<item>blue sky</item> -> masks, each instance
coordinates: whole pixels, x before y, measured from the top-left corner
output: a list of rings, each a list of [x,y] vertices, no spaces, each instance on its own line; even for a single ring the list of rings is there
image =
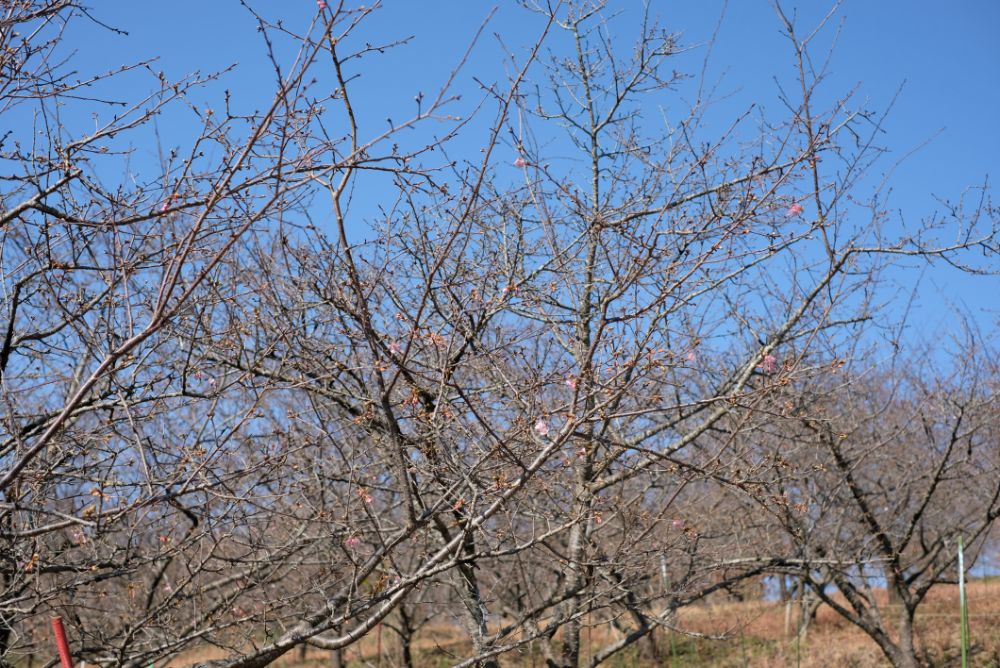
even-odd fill
[[[890,208],[906,212],[899,219],[911,226],[940,207],[934,197],[952,200],[995,173],[1000,153],[1000,88],[996,85],[1000,59],[1000,41],[994,37],[1000,22],[1000,1],[979,0],[945,3],[926,0],[844,0],[833,22],[841,26],[825,89],[831,96],[857,88],[855,103],[883,111],[903,86],[885,125],[883,144],[892,151],[872,176],[870,187],[891,170]],[[473,76],[488,82],[503,80],[510,68],[507,52],[521,59],[541,28],[541,21],[508,0],[499,3],[474,0],[387,0],[363,33],[371,41],[414,37],[407,45],[367,62],[364,74],[355,84],[358,96],[372,104],[371,124],[385,124],[386,109],[411,109],[417,92],[429,93],[447,76],[483,20],[496,9],[487,31],[459,79],[456,90],[465,94],[456,112],[468,111],[480,98]],[[237,0],[175,0],[166,4],[131,0],[102,0],[91,10],[96,19],[129,32],[119,36],[92,24],[80,24],[68,37],[78,51],[73,62],[82,72],[94,66],[110,68],[156,54],[167,77],[239,65],[222,84],[233,91],[236,103],[252,107],[262,104],[273,88],[253,21]],[[707,53],[705,45],[718,29],[706,72],[721,101],[714,108],[720,124],[754,103],[778,111],[777,82],[788,83],[793,73],[789,47],[770,2],[763,0],[651,0],[653,14],[692,49],[678,60],[677,68],[697,73]],[[995,277],[969,279],[940,268],[924,273],[926,316],[944,313],[946,297],[962,302],[983,326],[996,327],[999,301],[994,296],[1000,285]],[[314,0],[261,0],[253,5],[295,27],[305,27],[317,9]],[[811,26],[832,6],[826,1],[783,2],[786,12],[795,12],[802,27]],[[611,0],[609,7],[622,13],[614,25],[626,35],[641,7],[639,0]],[[473,158],[478,137],[472,132],[465,157]],[[834,30],[823,32],[818,44],[829,44]],[[133,83],[141,89],[152,82],[137,76]],[[500,154],[497,160],[512,160],[517,156]],[[172,127],[160,127],[169,140]]]
[[[1000,149],[1000,133],[994,119],[1000,115],[1000,92],[995,74],[1000,63],[1000,41],[994,37],[1000,22],[1000,4],[991,0],[965,0],[961,2],[845,0],[838,13],[844,25],[832,64],[831,88],[845,90],[856,84],[876,107],[885,107],[899,86],[906,84],[888,124],[893,146],[901,154],[942,132],[918,157],[918,162],[948,164],[948,174],[913,168],[904,172],[924,189],[976,181],[995,166]],[[196,70],[208,71],[239,62],[241,69],[229,79],[238,94],[259,86],[262,48],[252,21],[236,0],[175,0],[168,3],[128,0],[101,0],[91,12],[100,20],[130,32],[120,37],[91,25],[73,35],[83,60],[110,66],[156,54],[165,73],[176,76]],[[482,21],[496,8],[489,30],[500,35],[510,50],[521,55],[540,27],[538,19],[525,13],[511,0],[501,3],[476,0],[388,0],[369,25],[368,38],[415,36],[409,45],[387,55],[368,81],[382,80],[404,100],[411,100],[416,88],[428,89],[447,74]],[[775,88],[772,77],[790,74],[789,51],[768,0],[652,0],[653,11],[668,29],[681,33],[683,43],[694,46],[706,43],[717,23],[721,24],[710,62],[710,78],[726,77],[722,86],[746,102],[771,99]],[[493,36],[487,33],[465,72],[465,86],[473,75],[499,75],[501,50]],[[312,0],[255,2],[261,8],[279,7],[290,25],[303,26],[316,7]],[[831,6],[827,2],[799,0],[801,25],[810,25]],[[612,0],[610,6],[627,14],[619,23],[626,27],[640,0]],[[786,9],[795,10],[795,3],[785,2]]]

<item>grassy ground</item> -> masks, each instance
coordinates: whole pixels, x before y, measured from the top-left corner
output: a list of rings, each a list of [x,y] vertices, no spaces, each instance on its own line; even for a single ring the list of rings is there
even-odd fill
[[[784,635],[785,606],[776,603],[748,602],[693,607],[682,612],[679,626],[696,632],[727,635],[727,640],[716,641],[658,631],[655,640],[657,655],[646,641],[602,665],[616,668],[647,667],[690,668],[866,668],[887,665],[874,643],[854,627],[841,620],[832,610],[823,606],[802,645]],[[916,623],[920,646],[926,650],[936,666],[958,666],[958,614],[957,587],[940,587],[933,591]],[[1000,580],[972,582],[969,587],[971,636],[974,644],[971,666],[1000,668]],[[426,627],[417,639],[414,654],[417,667],[436,668],[451,665],[464,655],[462,641],[454,628],[442,625]],[[346,653],[348,668],[372,667],[390,668],[401,664],[395,635],[386,629],[382,632],[380,661],[377,635],[375,631]],[[544,662],[540,647],[530,647],[502,659],[503,666],[513,668],[543,668]],[[311,668],[330,665],[329,652],[310,651],[304,659],[297,653],[278,662],[276,666]],[[615,637],[612,629],[595,627],[584,631],[583,644],[592,643],[595,649]],[[188,655],[170,664],[178,667],[215,657],[209,651]]]

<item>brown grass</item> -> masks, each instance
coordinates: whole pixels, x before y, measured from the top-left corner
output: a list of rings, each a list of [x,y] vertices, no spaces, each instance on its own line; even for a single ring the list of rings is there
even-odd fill
[[[784,633],[785,608],[781,603],[745,602],[695,606],[681,611],[678,627],[700,633],[725,636],[726,640],[711,640],[658,630],[655,637],[656,655],[650,642],[639,643],[603,665],[622,668],[628,667],[767,668],[865,668],[888,665],[873,641],[826,606],[821,607],[805,641],[800,645]],[[919,645],[934,666],[958,666],[958,614],[957,587],[939,586],[930,595],[916,621]],[[1000,579],[969,583],[970,624],[974,655],[970,665],[1000,667]],[[417,666],[432,668],[449,666],[466,656],[467,646],[457,628],[439,623],[424,628],[417,638],[414,650]],[[398,644],[393,632],[386,628],[382,632],[380,661],[376,631],[345,652],[349,668],[373,666],[388,668],[401,664]],[[502,658],[502,665],[517,668],[543,668],[544,660],[540,647],[526,647]],[[330,653],[311,649],[303,660],[297,651],[276,662],[276,666],[310,668],[330,665]],[[607,626],[595,626],[584,629],[583,644],[591,643],[595,649],[617,637],[615,630]],[[211,649],[181,656],[167,665],[179,667],[222,656]]]

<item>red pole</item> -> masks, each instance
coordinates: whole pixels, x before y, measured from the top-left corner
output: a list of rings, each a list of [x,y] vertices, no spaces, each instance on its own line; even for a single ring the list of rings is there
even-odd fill
[[[52,625],[61,662],[63,668],[73,668],[72,660],[69,647],[66,636],[61,617],[56,616],[52,618]]]

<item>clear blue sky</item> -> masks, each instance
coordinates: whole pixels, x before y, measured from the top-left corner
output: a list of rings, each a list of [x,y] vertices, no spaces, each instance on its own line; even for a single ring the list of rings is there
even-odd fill
[[[901,85],[903,89],[888,120],[883,143],[893,154],[880,165],[883,172],[920,145],[927,144],[893,169],[891,207],[905,211],[911,224],[936,210],[935,196],[952,199],[996,173],[1000,158],[1000,87],[997,73],[1000,69],[1000,3],[995,0],[962,0],[949,3],[927,0],[845,0],[837,15],[843,22],[826,91],[841,93],[858,86],[857,100],[868,98],[872,109],[885,109]],[[168,77],[240,64],[225,81],[239,105],[260,106],[271,91],[271,79],[263,60],[263,48],[251,18],[236,0],[174,0],[170,2],[103,0],[94,3],[93,16],[130,33],[124,37],[91,25],[83,26],[68,35],[79,51],[74,64],[82,71],[94,66],[113,67],[157,54]],[[503,50],[492,33],[499,35],[508,50],[521,57],[540,29],[541,21],[518,8],[514,0],[387,0],[364,33],[372,41],[414,36],[410,44],[369,62],[355,90],[382,108],[411,110],[416,92],[429,92],[444,79],[485,17],[496,7],[496,13],[483,40],[459,80],[458,90],[468,93],[462,103],[467,110],[479,99],[471,77],[492,81],[504,79]],[[719,83],[718,93],[731,94],[715,111],[722,120],[754,103],[777,108],[775,77],[785,82],[793,75],[788,47],[770,2],[763,0],[651,0],[654,14],[687,45],[706,44],[718,24],[719,30],[709,63],[708,80]],[[942,308],[941,296],[960,299],[985,326],[997,326],[1000,285],[997,278],[966,279],[936,269],[925,276],[928,315]],[[266,9],[271,17],[284,16],[289,26],[303,27],[317,10],[314,0],[261,0],[253,6]],[[782,3],[788,13],[797,10],[801,26],[811,26],[831,5],[820,0]],[[642,4],[637,0],[611,0],[609,6],[623,13],[617,25],[624,35]],[[699,68],[706,51],[699,47],[679,60],[678,69]],[[387,114],[379,108],[370,122],[380,125]],[[472,138],[467,157],[473,157],[473,144],[482,138]]]
[[[901,154],[944,129],[944,133],[920,154],[918,161],[949,166],[947,176],[916,168],[906,175],[924,188],[976,181],[998,163],[1000,136],[995,119],[1000,117],[1000,38],[1000,1],[962,0],[950,4],[928,0],[845,0],[839,13],[845,22],[833,63],[832,89],[846,89],[857,83],[877,108],[884,106],[901,83],[906,85],[889,123],[892,144]],[[243,86],[253,89],[259,83],[262,49],[251,20],[236,0],[174,0],[170,2],[102,0],[93,7],[95,17],[131,33],[123,38],[91,26],[74,34],[84,61],[114,65],[149,55],[160,55],[162,68],[170,75],[213,70],[235,62],[244,66],[230,81],[239,94]],[[490,26],[516,54],[536,35],[539,23],[509,0],[500,3],[477,0],[387,0],[365,34],[373,38],[414,35],[413,43],[382,59],[387,70],[373,73],[369,81],[389,79],[401,101],[410,101],[416,88],[429,89],[447,73],[477,27],[495,6],[498,10]],[[773,76],[790,74],[788,50],[768,0],[729,1],[711,61],[711,73],[725,76],[724,87],[739,92],[744,102],[773,99]],[[685,44],[698,45],[709,39],[725,3],[715,0],[651,0],[665,27],[680,33]],[[493,36],[487,35],[466,73],[465,84],[473,74],[498,73],[500,51]],[[314,0],[270,0],[254,6],[279,6],[291,25],[303,26],[315,9]],[[830,6],[821,0],[799,0],[799,14],[802,25],[809,25]],[[612,0],[609,7],[630,11],[641,4],[639,0]]]

